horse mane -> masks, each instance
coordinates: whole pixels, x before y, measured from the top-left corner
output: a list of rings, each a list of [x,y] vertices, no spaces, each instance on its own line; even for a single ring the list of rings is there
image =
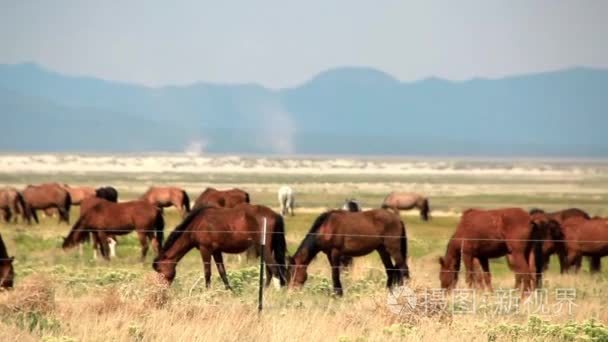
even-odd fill
[[[545,211],[539,208],[532,208],[529,212],[530,215],[539,214],[544,214],[545,212]]]
[[[171,232],[163,246],[162,251],[164,252],[170,249],[183,234],[193,221],[198,215],[203,213],[207,209],[212,207],[210,206],[199,206],[201,207],[196,207],[190,211],[180,224]]]

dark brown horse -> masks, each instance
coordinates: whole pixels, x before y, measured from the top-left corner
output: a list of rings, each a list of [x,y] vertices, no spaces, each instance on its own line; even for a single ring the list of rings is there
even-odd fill
[[[571,218],[581,218],[586,220],[590,219],[590,215],[586,212],[577,208],[570,208],[554,212],[547,213],[541,209],[535,208],[530,210],[530,215],[533,217],[543,217],[543,215],[547,218],[555,221],[559,226],[565,221]],[[566,253],[563,241],[553,244],[546,242],[544,248],[545,264],[545,269],[547,269],[549,265],[550,257],[553,254],[557,254],[560,265],[560,273],[564,273],[568,267],[565,260]],[[599,268],[600,262],[599,258],[590,257],[590,267],[593,273],[593,268]],[[578,259],[579,264],[575,266],[580,269],[582,259]],[[555,227],[551,229],[557,229],[561,230],[561,227]]]
[[[190,210],[190,200],[188,195],[185,190],[177,187],[150,187],[141,197],[141,199],[162,208],[173,206],[179,210],[183,218]]]
[[[73,187],[67,184],[63,184],[63,188],[70,194],[71,200],[71,205],[79,205],[84,199],[95,196],[96,192],[95,188],[86,186],[81,186]]]
[[[566,263],[565,267],[567,271],[572,265],[577,273],[581,265],[581,260],[583,256],[591,257],[591,263],[590,272],[597,273],[601,271],[601,258],[608,255],[608,223],[605,219],[597,218],[587,220],[581,217],[573,217],[566,220],[562,223],[562,231],[564,235],[565,248],[567,253]]]
[[[214,206],[230,208],[242,203],[250,203],[250,198],[248,193],[242,190],[237,188],[226,190],[218,190],[214,188],[208,188],[201,193],[195,202],[195,207],[200,206]]]
[[[84,213],[73,226],[68,236],[64,239],[63,248],[66,249],[74,247],[86,240],[92,233],[95,243],[99,245],[102,256],[106,259],[110,260],[108,241],[108,237],[127,234],[136,230],[142,249],[141,256],[144,260],[148,250],[148,242],[151,241],[154,249],[160,250],[163,240],[164,221],[161,210],[155,206],[144,201],[137,201],[114,203],[98,198],[96,203]]]
[[[5,245],[0,234],[0,288],[12,288],[14,279],[14,271],[13,264],[14,258],[9,256]]]
[[[440,275],[441,288],[451,289],[456,286],[461,260],[465,263],[467,284],[471,287],[475,284],[475,275],[474,258],[478,259],[484,274],[484,283],[491,290],[491,276],[489,266],[489,259],[507,256],[507,260],[510,267],[515,274],[516,287],[522,286],[524,292],[542,285],[543,257],[543,241],[549,239],[544,223],[533,221],[528,213],[518,207],[509,209],[487,210],[469,209],[463,213],[459,224],[448,244],[445,256],[438,259],[441,266]]]
[[[391,192],[383,201],[381,207],[384,208],[390,208],[398,210],[409,210],[415,208],[419,209],[421,218],[424,221],[428,221],[430,218],[430,207],[428,199],[420,194],[412,193]]]
[[[56,183],[46,183],[48,184],[34,185],[29,185],[23,190],[22,194],[25,201],[31,210],[31,213],[36,223],[40,223],[35,210],[44,210],[50,208],[56,208],[59,213],[59,222],[63,221],[69,224],[69,213],[71,205],[71,196],[62,186]]]
[[[307,279],[307,267],[320,251],[325,253],[331,266],[334,293],[339,296],[344,295],[340,279],[340,263],[343,256],[355,257],[367,255],[376,250],[379,254],[386,270],[387,278],[387,287],[391,288],[396,285],[402,285],[404,277],[409,279],[409,269],[407,265],[407,237],[404,224],[394,212],[383,209],[378,209],[361,212],[349,212],[341,210],[334,210],[323,213],[315,221],[305,238],[301,243],[293,257],[289,258],[289,265],[290,285],[301,287]]]
[[[94,197],[89,197],[83,200],[80,205],[80,218],[82,218],[86,212],[96,205],[101,202],[106,201],[117,203],[117,199],[118,195],[115,189],[110,187],[104,187],[96,189]],[[116,235],[108,234],[107,240],[109,244],[110,250],[110,257],[115,257],[115,246],[117,242]],[[94,258],[97,259],[97,252],[102,247],[94,240],[93,242]],[[82,243],[80,246],[82,247]],[[82,255],[82,248],[81,253]]]
[[[4,220],[8,223],[10,223],[12,218],[16,224],[18,215],[22,215],[23,222],[30,222],[29,208],[26,204],[21,193],[17,189],[10,187],[0,189],[0,211],[2,212]]]
[[[213,257],[222,280],[226,288],[230,288],[223,261],[222,253],[241,253],[253,246],[260,248],[260,240],[262,233],[257,217],[242,208],[231,208],[207,207],[203,206],[194,208],[169,236],[160,254],[153,263],[153,268],[159,273],[170,283],[174,280],[176,273],[176,265],[191,249],[196,248],[200,251],[204,267],[205,281],[206,286],[210,287],[211,275],[211,257]],[[267,242],[265,248],[265,260],[274,276],[283,278],[281,268],[276,266],[281,263],[275,257],[280,259],[280,255],[285,255],[286,245],[283,231],[272,231],[269,226],[265,238]]]
[[[286,282],[286,272],[285,259],[286,243],[284,235],[285,227],[283,216],[277,213],[270,208],[262,205],[253,205],[246,203],[242,203],[235,206],[234,208],[243,210],[256,217],[259,226],[263,227],[264,223],[264,219],[266,219],[267,231],[273,232],[272,239],[266,243],[271,244],[270,249],[274,252],[273,256],[277,265],[274,269],[267,265],[266,266],[266,286],[268,286],[272,280],[272,275],[276,273],[281,286],[284,286]],[[248,255],[252,253],[255,257],[259,257],[260,251],[255,245],[248,250]],[[278,244],[277,248],[273,248],[272,244]]]

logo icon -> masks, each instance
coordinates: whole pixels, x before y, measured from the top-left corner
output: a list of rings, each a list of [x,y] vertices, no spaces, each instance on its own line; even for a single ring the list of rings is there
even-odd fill
[[[387,304],[389,311],[397,315],[400,315],[407,312],[412,312],[415,310],[417,302],[417,297],[414,291],[410,288],[406,286],[401,286],[392,289],[388,292],[387,297]]]

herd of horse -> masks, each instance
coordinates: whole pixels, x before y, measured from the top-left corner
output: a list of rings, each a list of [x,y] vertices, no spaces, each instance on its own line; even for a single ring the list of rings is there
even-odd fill
[[[176,276],[176,266],[189,251],[197,248],[202,258],[206,286],[210,286],[212,257],[225,288],[230,289],[222,254],[238,254],[248,251],[265,256],[267,287],[274,276],[281,286],[300,287],[307,281],[307,267],[319,253],[325,254],[330,264],[334,293],[340,297],[343,293],[340,277],[341,270],[352,263],[353,258],[377,252],[386,272],[388,289],[401,285],[410,277],[408,263],[408,243],[406,227],[399,214],[401,210],[419,208],[421,220],[431,220],[429,200],[421,195],[396,192],[389,194],[377,209],[363,211],[355,199],[347,199],[342,208],[327,211],[318,216],[292,256],[287,254],[285,215],[294,215],[294,191],[286,186],[279,189],[278,195],[280,214],[266,206],[252,204],[248,192],[238,189],[220,190],[207,187],[191,205],[187,192],[177,187],[152,187],[136,200],[119,202],[117,190],[111,187],[96,188],[73,187],[55,182],[27,187],[22,191],[12,188],[0,189],[0,209],[6,222],[14,222],[19,215],[25,223],[38,222],[36,210],[56,209],[60,222],[69,223],[69,210],[72,205],[80,205],[80,215],[64,239],[62,249],[70,249],[91,240],[95,251],[108,260],[115,255],[112,249],[117,237],[135,231],[141,245],[141,259],[145,260],[150,244],[157,254],[151,266],[170,285]],[[515,287],[525,293],[542,286],[542,277],[551,255],[558,255],[561,272],[578,271],[584,257],[590,257],[591,272],[599,272],[602,257],[608,254],[608,220],[598,217],[592,218],[581,209],[568,209],[552,213],[536,209],[528,212],[518,207],[492,210],[470,209],[463,213],[455,232],[448,242],[445,255],[439,258],[441,288],[453,289],[457,284],[460,267],[464,263],[467,286],[492,289],[489,259],[505,257],[515,276]],[[12,261],[0,236],[0,287],[12,287],[14,276]],[[173,205],[181,214],[182,220],[164,241],[163,209]]]

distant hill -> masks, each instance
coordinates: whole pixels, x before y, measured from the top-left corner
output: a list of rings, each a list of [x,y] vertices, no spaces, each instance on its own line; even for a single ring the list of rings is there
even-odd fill
[[[34,64],[0,65],[0,113],[1,120],[0,151],[106,151],[110,152],[177,151],[200,148],[210,152],[231,153],[432,155],[561,156],[608,157],[608,142],[605,131],[608,126],[608,70],[578,68],[492,80],[480,79],[458,82],[436,79],[402,82],[383,72],[369,68],[340,68],[324,72],[298,87],[275,91],[254,84],[234,85],[199,83],[188,86],[172,86],[153,88],[86,77],[67,76],[44,69]]]

